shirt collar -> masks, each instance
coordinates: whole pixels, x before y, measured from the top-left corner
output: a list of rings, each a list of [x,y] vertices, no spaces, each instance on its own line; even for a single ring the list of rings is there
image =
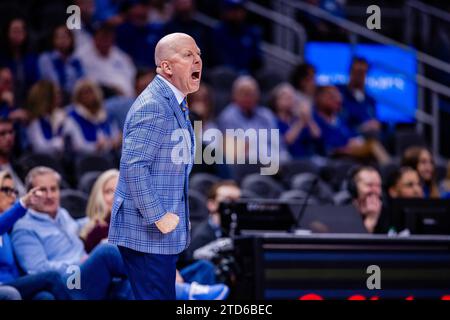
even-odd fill
[[[160,75],[158,73],[157,77],[158,77],[167,84],[174,94],[177,100],[178,104],[181,104],[185,97],[185,96],[182,92],[166,79]]]
[[[75,111],[81,116],[90,121],[96,124],[102,123],[106,121],[107,120],[107,116],[106,111],[102,109],[95,115],[93,115],[89,112],[88,112],[86,108],[79,104],[75,104],[74,107]]]
[[[54,219],[48,214],[36,211],[32,209],[28,209],[28,213],[34,218],[38,219],[39,220],[43,220],[52,221],[50,222],[58,221],[61,215],[60,214],[61,208],[59,208],[55,217],[55,219]]]

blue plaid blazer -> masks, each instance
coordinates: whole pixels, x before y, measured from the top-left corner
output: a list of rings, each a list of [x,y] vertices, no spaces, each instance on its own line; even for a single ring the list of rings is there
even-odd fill
[[[156,77],[136,100],[127,115],[124,128],[122,154],[120,164],[120,176],[114,199],[108,239],[110,243],[126,247],[139,252],[158,254],[178,254],[188,247],[190,240],[190,227],[187,192],[189,174],[192,168],[194,159],[195,141],[192,126],[185,113],[181,109],[174,94],[164,81]],[[169,212],[179,215],[180,221],[175,230],[167,234],[161,233],[154,223]],[[173,155],[183,152],[186,158],[182,161],[174,161]]]

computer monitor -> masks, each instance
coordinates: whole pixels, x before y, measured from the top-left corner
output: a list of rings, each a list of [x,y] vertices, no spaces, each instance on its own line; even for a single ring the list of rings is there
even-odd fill
[[[221,224],[226,233],[232,236],[240,234],[242,231],[281,232],[289,231],[295,226],[296,221],[289,202],[278,200],[256,199],[242,199],[242,200],[231,202],[222,202],[219,207],[219,211],[221,216]]]
[[[367,230],[364,225],[362,217],[353,205],[335,206],[337,205],[308,205],[303,215],[300,220],[300,228],[309,230],[314,233],[351,233],[360,234],[367,233]]]
[[[407,229],[413,234],[433,234],[450,235],[450,199],[392,199],[390,205],[390,209],[392,224],[398,232]]]

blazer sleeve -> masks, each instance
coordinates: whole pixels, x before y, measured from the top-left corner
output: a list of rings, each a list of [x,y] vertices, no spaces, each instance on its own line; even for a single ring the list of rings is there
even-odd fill
[[[14,225],[17,220],[24,216],[27,211],[27,209],[23,207],[20,203],[20,201],[17,201],[15,205],[8,210],[2,214],[0,214],[0,236],[4,234],[10,230]]]
[[[145,223],[149,225],[153,224],[162,218],[167,212],[163,206],[154,187],[154,180],[156,177],[151,176],[149,168],[153,165],[157,154],[166,131],[165,129],[168,118],[164,113],[162,107],[157,104],[147,105],[139,107],[131,116],[127,124],[123,140],[123,144],[121,166],[121,172],[124,176],[124,180],[132,198],[135,206],[143,217]]]

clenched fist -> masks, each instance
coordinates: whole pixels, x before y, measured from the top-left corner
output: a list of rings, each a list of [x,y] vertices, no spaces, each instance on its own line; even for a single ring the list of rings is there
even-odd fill
[[[166,234],[173,231],[177,226],[179,222],[179,218],[176,214],[168,212],[161,219],[155,223],[158,229],[164,234]]]

